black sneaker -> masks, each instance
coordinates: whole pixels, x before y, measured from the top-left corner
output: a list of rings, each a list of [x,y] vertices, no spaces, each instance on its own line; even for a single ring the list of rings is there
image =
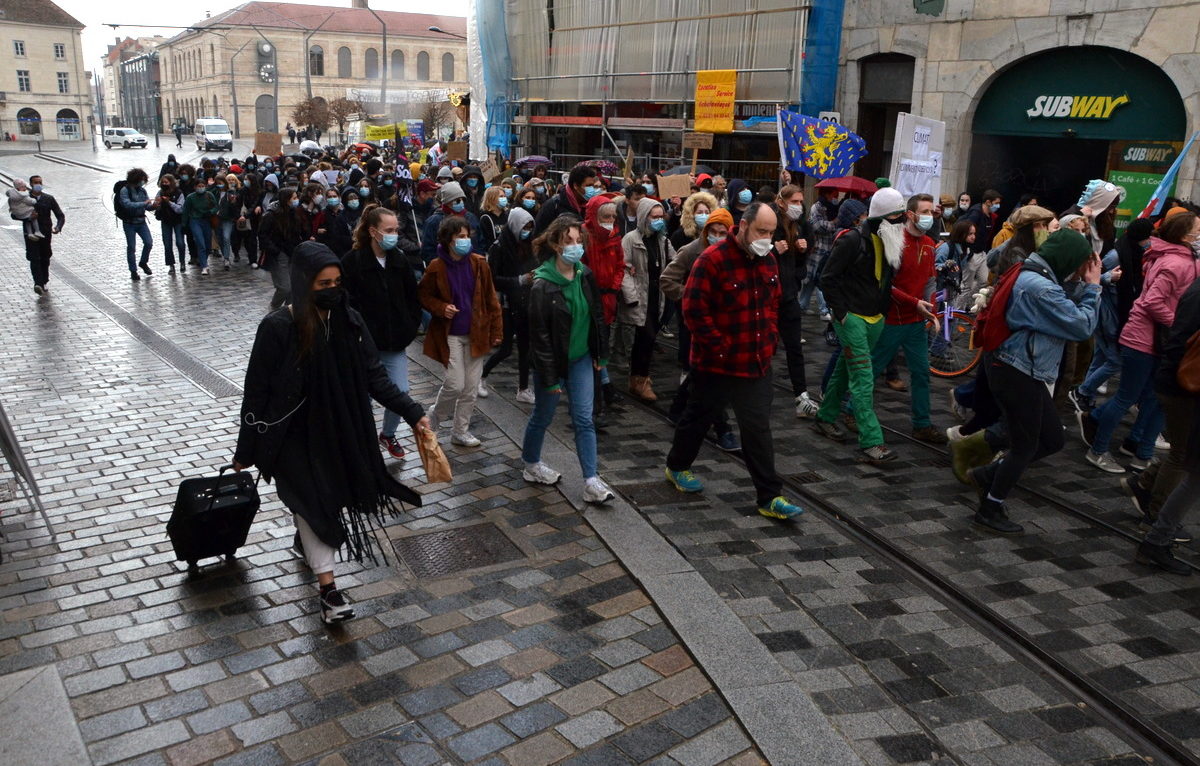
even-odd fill
[[[1095,406],[1095,398],[1084,395],[1078,391],[1078,387],[1071,387],[1067,393],[1067,399],[1071,402],[1077,413],[1083,413],[1090,412]]]
[[[379,442],[382,448],[390,454],[394,459],[404,459],[406,453],[403,447],[400,443],[394,436],[388,437],[380,433]]]
[[[1024,532],[1023,527],[1008,518],[1003,503],[985,497],[980,500],[980,505],[973,518],[975,524],[990,532],[1007,535],[1018,535]]]
[[[1141,487],[1138,477],[1125,476],[1120,479],[1120,484],[1123,489],[1130,498],[1136,510],[1145,518],[1149,518],[1149,511],[1152,492]]]
[[[1187,576],[1191,574],[1191,567],[1174,557],[1170,546],[1157,546],[1144,541],[1139,544],[1135,557],[1136,562],[1145,565],[1154,566],[1172,574]]]
[[[327,624],[336,624],[353,618],[355,614],[349,600],[340,590],[333,588],[320,595],[320,599],[323,621]]]
[[[147,276],[151,276],[153,272],[150,268],[147,263],[142,263],[138,265]]]
[[[1088,447],[1092,447],[1098,428],[1098,424],[1094,417],[1088,412],[1077,411],[1076,416],[1077,422],[1079,426],[1082,439]]]
[[[1134,458],[1137,458],[1137,445],[1133,440],[1126,438],[1128,439],[1123,440],[1119,449],[1119,454]]]

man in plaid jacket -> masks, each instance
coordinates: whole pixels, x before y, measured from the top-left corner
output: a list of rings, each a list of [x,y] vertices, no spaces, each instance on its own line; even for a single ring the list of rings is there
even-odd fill
[[[732,406],[742,437],[742,452],[756,489],[758,513],[771,518],[790,520],[804,512],[781,495],[782,484],[776,472],[770,422],[770,406],[772,398],[771,363],[778,341],[777,323],[781,293],[778,265],[772,253],[777,217],[770,205],[756,202],[748,206],[737,229],[701,254],[691,269],[684,291],[682,307],[684,321],[692,336],[690,357],[692,384],[690,399],[677,425],[666,465],[666,478],[681,492],[700,492],[704,485],[690,470],[713,419],[727,404]]]

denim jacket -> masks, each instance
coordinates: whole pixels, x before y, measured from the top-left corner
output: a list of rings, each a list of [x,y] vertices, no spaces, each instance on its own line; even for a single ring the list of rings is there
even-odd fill
[[[1095,331],[1098,321],[1099,285],[1084,284],[1074,298],[1068,296],[1060,284],[1032,271],[1024,271],[1016,279],[1005,315],[1011,334],[995,352],[996,359],[1040,381],[1051,384],[1057,379],[1064,346],[1067,341],[1085,342]],[[1048,264],[1034,252],[1028,260],[1048,269]]]

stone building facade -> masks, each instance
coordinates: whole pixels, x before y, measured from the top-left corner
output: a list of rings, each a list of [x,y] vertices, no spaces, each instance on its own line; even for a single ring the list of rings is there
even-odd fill
[[[256,130],[281,131],[290,120],[293,107],[310,96],[328,101],[345,95],[351,87],[377,93],[385,83],[388,91],[439,88],[467,90],[465,18],[379,11],[364,7],[335,8],[288,3],[250,2],[196,24],[195,28],[171,39],[159,48],[163,116],[168,125],[180,120],[190,126],[199,117],[223,116],[238,136],[251,136]],[[433,25],[450,34],[428,31]],[[383,23],[386,27],[386,57],[384,53]],[[385,110],[368,102],[371,112]]]
[[[89,136],[88,127],[94,118],[89,74],[85,71],[81,39],[82,24],[49,0],[30,3],[17,0],[0,0],[0,45],[8,68],[0,82],[0,130],[21,140],[81,140]]]
[[[956,195],[962,188],[978,194],[985,185],[1002,189],[1008,204],[1019,190],[1044,195],[1053,204],[1067,200],[1080,179],[1104,177],[1118,170],[1163,172],[1187,136],[1200,127],[1200,7],[1192,0],[948,0],[942,1],[847,0],[841,41],[838,106],[844,122],[864,136],[875,153],[874,162],[860,162],[860,176],[887,169],[896,112],[905,111],[946,122],[946,138],[942,169],[943,191]],[[1198,152],[1194,150],[1183,163],[1176,190],[1183,197],[1198,195]],[[1122,99],[1112,110],[1090,106]]]

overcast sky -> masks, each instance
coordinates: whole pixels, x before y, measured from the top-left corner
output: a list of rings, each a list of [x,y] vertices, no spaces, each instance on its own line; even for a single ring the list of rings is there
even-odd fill
[[[204,19],[206,11],[214,16],[240,4],[240,0],[207,0],[176,2],[148,2],[125,0],[110,2],[97,2],[93,0],[53,0],[86,26],[82,34],[85,58],[85,69],[91,71],[100,68],[100,60],[116,37],[134,37],[161,34],[168,37],[180,33],[180,29],[126,26],[114,30],[105,24],[161,24],[167,27],[183,27]],[[439,0],[435,3],[425,0],[370,0],[370,6],[376,10],[400,11],[430,13],[432,6],[436,6],[436,13],[466,16],[469,0]],[[349,0],[327,0],[305,3],[329,7],[349,7]]]

